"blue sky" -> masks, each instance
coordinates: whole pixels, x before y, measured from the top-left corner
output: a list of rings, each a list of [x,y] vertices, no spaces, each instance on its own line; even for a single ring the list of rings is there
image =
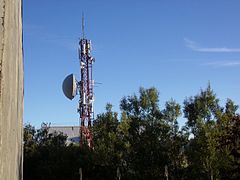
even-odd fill
[[[23,7],[24,57],[25,93],[24,122],[40,127],[41,122],[50,122],[54,125],[78,125],[78,116],[77,111],[78,97],[71,101],[65,98],[62,92],[62,82],[67,74],[74,73],[79,80],[79,64],[77,51],[79,38],[81,34],[81,16],[84,11],[86,21],[85,28],[87,38],[91,39],[93,44],[93,55],[96,59],[94,66],[94,73],[95,81],[103,83],[95,88],[95,114],[104,112],[106,102],[112,102],[115,111],[119,111],[119,101],[124,96],[137,93],[140,86],[147,88],[154,86],[160,91],[160,107],[163,108],[166,101],[172,98],[181,104],[186,97],[195,95],[210,82],[212,87],[223,105],[227,98],[234,100],[236,104],[240,104],[240,37],[239,12],[240,1],[236,0],[200,0],[168,0],[100,0],[44,0],[40,1],[24,0]],[[181,119],[181,124],[185,121]]]

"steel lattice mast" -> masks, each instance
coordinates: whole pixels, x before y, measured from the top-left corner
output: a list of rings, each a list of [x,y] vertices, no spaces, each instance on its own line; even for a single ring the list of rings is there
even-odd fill
[[[92,78],[92,67],[93,63],[95,60],[91,55],[91,41],[87,39],[85,39],[84,34],[84,18],[82,21],[83,24],[82,27],[83,38],[79,41],[79,55],[80,65],[81,77],[81,81],[78,83],[80,96],[79,105],[78,111],[80,115],[80,143],[81,147],[85,142],[91,149],[93,146],[91,128],[94,117],[93,105],[94,97],[93,90],[94,82]]]

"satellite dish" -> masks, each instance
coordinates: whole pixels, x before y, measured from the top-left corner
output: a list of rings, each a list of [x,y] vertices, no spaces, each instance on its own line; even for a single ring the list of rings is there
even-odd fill
[[[72,74],[68,75],[64,80],[62,85],[62,89],[64,94],[67,98],[71,100],[76,96],[77,90],[77,82],[75,76]]]

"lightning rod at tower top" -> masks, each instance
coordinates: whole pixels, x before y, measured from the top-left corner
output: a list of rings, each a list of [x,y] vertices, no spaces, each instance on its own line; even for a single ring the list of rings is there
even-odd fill
[[[88,147],[93,148],[93,142],[91,129],[92,123],[94,119],[94,111],[93,107],[94,97],[93,87],[94,87],[93,73],[92,68],[95,61],[91,54],[92,47],[91,44],[91,40],[85,38],[84,26],[85,24],[84,17],[84,13],[82,16],[82,36],[79,42],[78,53],[80,68],[80,81],[77,81],[74,75],[72,74],[71,74],[64,79],[63,84],[63,91],[66,97],[72,100],[78,93],[80,96],[79,101],[78,112],[80,116],[79,122],[80,124],[80,128],[79,132],[80,136],[80,145],[81,147],[84,143],[88,145]]]
[[[82,13],[82,39],[86,38],[85,37],[84,30],[84,24],[85,26],[84,22],[85,24],[84,17],[84,13]]]

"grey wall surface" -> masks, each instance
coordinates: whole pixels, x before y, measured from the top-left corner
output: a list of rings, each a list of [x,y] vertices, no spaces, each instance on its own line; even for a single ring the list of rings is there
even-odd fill
[[[23,99],[23,72],[22,49],[22,12],[21,8],[22,4],[21,0],[0,0],[0,180],[17,180],[22,179],[22,131]]]

